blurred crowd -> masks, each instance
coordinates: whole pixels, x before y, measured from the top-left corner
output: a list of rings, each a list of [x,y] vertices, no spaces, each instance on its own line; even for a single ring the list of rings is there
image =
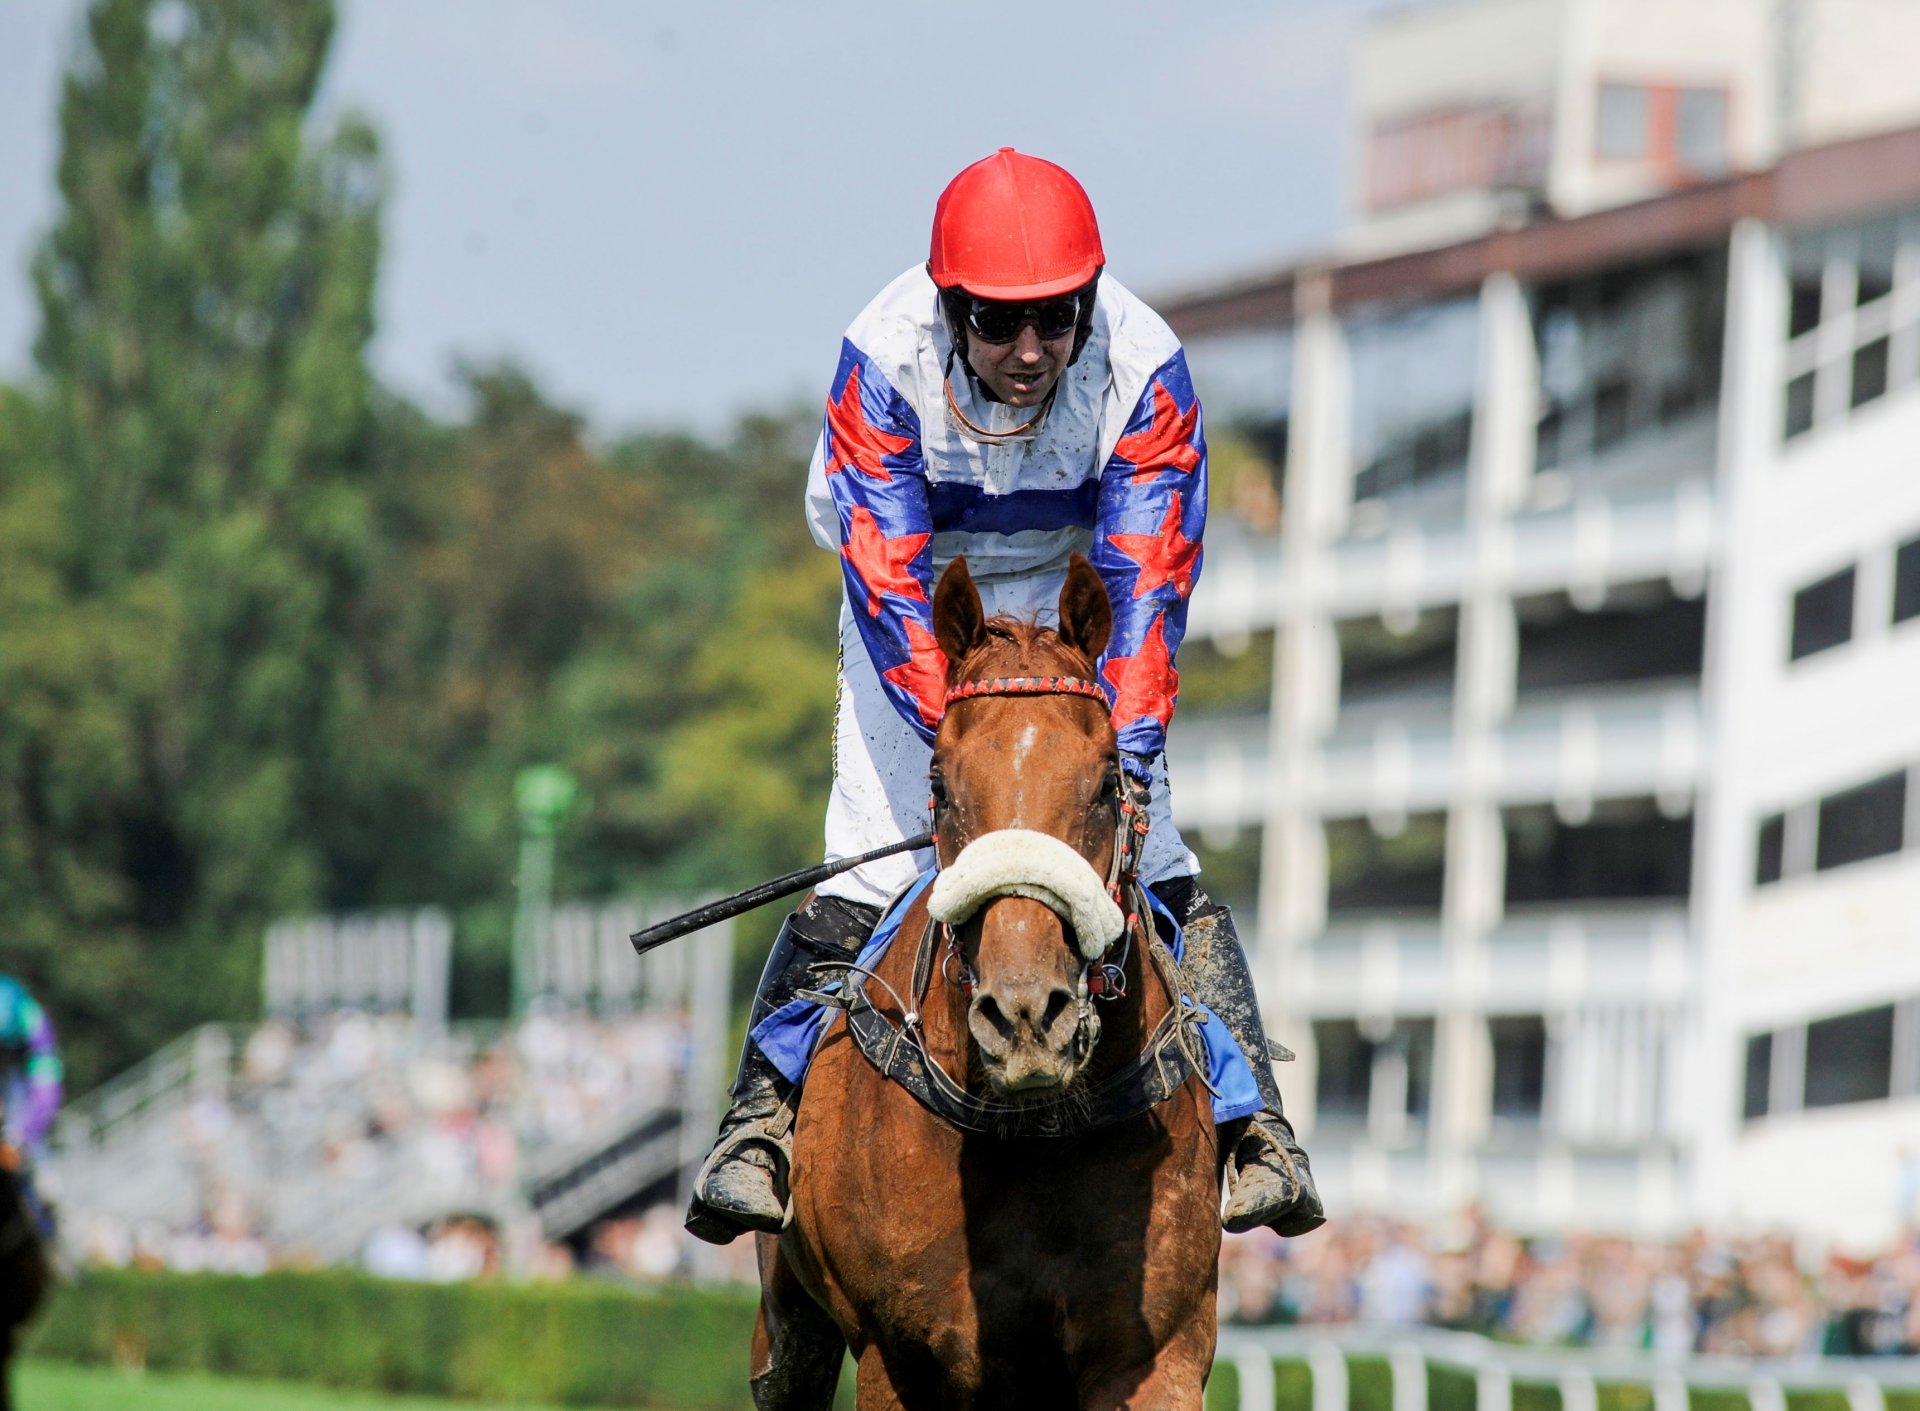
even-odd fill
[[[526,1183],[573,1150],[591,1145],[676,1097],[691,1055],[687,1024],[677,1012],[601,1015],[555,1009],[535,1013],[512,1030],[422,1030],[403,1017],[337,1011],[304,1024],[270,1020],[249,1033],[213,1081],[197,1076],[194,1093],[146,1151],[134,1144],[125,1175],[156,1189],[155,1215],[130,1220],[74,1206],[66,1236],[86,1262],[249,1272],[280,1262],[314,1259],[329,1232],[368,1210],[379,1210],[390,1262],[408,1230],[435,1252],[426,1267],[467,1277],[487,1262],[473,1252],[475,1227],[507,1224]],[[474,1211],[473,1219],[437,1219],[449,1210]]]
[[[1496,1227],[1477,1211],[1430,1229],[1374,1218],[1338,1220],[1306,1240],[1284,1241],[1262,1230],[1226,1239],[1221,1262],[1221,1320],[1236,1323],[1363,1323],[1379,1327],[1428,1325],[1538,1344],[1640,1349],[1674,1357],[1694,1354],[1867,1356],[1920,1354],[1920,1231],[1910,1231],[1892,1247],[1866,1259],[1831,1252],[1816,1261],[1802,1260],[1788,1237],[1727,1238],[1698,1231],[1676,1243],[1654,1243],[1592,1233],[1525,1239]]]

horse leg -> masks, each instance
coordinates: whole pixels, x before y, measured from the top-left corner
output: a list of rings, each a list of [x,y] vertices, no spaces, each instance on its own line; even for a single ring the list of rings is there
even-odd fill
[[[763,1234],[756,1237],[761,1269],[762,1296],[753,1334],[750,1385],[758,1411],[830,1411],[847,1346],[838,1326],[807,1292],[782,1253],[779,1237]]]
[[[878,1343],[873,1343],[868,1346],[858,1359],[856,1366],[856,1411],[903,1411],[906,1405],[894,1383]]]
[[[1159,1349],[1150,1364],[1103,1376],[1081,1390],[1080,1405],[1088,1411],[1203,1411],[1205,1386],[1214,1351],[1214,1323],[1210,1316],[1176,1333],[1171,1341]]]

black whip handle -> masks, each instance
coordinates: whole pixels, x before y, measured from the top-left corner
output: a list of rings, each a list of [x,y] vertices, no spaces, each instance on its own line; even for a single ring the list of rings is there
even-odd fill
[[[676,939],[811,886],[866,863],[907,851],[916,851],[933,845],[933,834],[925,833],[854,857],[814,865],[761,883],[748,889],[633,933],[630,939],[637,955],[643,955]]]

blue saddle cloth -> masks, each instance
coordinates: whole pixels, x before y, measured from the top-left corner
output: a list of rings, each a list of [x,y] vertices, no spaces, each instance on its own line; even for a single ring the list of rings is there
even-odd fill
[[[810,1000],[796,999],[765,1017],[750,1030],[754,1042],[789,1082],[800,1085],[835,1010]],[[1212,1102],[1216,1124],[1247,1116],[1261,1109],[1261,1100],[1247,1060],[1222,1020],[1200,1005],[1205,1018],[1199,1030],[1206,1051],[1208,1079],[1217,1095]],[[868,971],[876,967],[897,935],[907,911],[938,874],[931,869],[919,877],[886,912],[856,959],[857,966]],[[1184,937],[1179,924],[1151,891],[1146,893],[1163,936],[1171,933],[1170,947],[1176,959],[1182,958]],[[836,980],[820,987],[823,992],[836,992],[842,982]]]

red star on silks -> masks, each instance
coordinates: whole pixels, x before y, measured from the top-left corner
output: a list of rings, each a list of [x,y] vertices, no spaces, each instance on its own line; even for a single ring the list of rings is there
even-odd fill
[[[1185,537],[1181,530],[1182,505],[1176,492],[1157,534],[1111,534],[1108,543],[1141,566],[1132,596],[1139,599],[1165,583],[1172,583],[1178,595],[1184,599],[1190,593],[1194,566],[1201,544]]]
[[[881,674],[887,681],[912,695],[924,722],[930,726],[937,726],[944,712],[948,661],[935,636],[910,617],[905,620],[910,655],[908,661]]]
[[[891,482],[893,477],[883,465],[883,457],[900,453],[913,445],[913,438],[891,434],[877,428],[867,421],[862,404],[859,382],[860,364],[854,364],[839,399],[828,402],[827,419],[830,436],[825,473],[830,475],[849,466],[882,482]]]
[[[878,616],[881,610],[880,593],[884,591],[923,602],[927,601],[925,589],[910,570],[911,564],[931,538],[930,534],[910,534],[889,538],[883,534],[873,513],[864,507],[854,507],[847,538],[840,553],[855,569],[868,591],[867,608],[871,616]]]
[[[1173,395],[1163,383],[1155,382],[1153,388],[1155,409],[1152,423],[1148,428],[1122,437],[1114,448],[1117,454],[1137,467],[1131,481],[1139,483],[1168,468],[1191,474],[1200,463],[1200,452],[1191,444],[1198,420],[1198,402],[1181,414]]]
[[[1144,717],[1156,718],[1164,728],[1172,717],[1178,686],[1178,674],[1171,661],[1164,637],[1165,613],[1156,617],[1138,652],[1133,657],[1108,659],[1102,672],[1117,693],[1111,716],[1117,729]]]

